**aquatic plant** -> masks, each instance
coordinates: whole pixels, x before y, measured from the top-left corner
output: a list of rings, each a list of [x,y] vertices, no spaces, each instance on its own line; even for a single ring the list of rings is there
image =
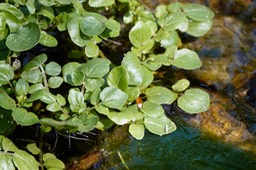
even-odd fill
[[[0,150],[1,169],[34,169],[40,167],[62,169],[64,165],[60,162],[56,164],[49,161],[57,160],[53,154],[43,154],[41,149],[34,144],[27,145],[28,150],[33,154],[39,154],[40,165],[29,153],[19,149],[5,136],[12,133],[17,125],[28,126],[39,124],[43,133],[47,133],[53,129],[71,132],[89,132],[95,129],[104,130],[114,124],[120,125],[129,124],[129,133],[137,139],[143,139],[145,128],[156,135],[164,135],[173,132],[176,128],[174,122],[167,118],[161,105],[176,102],[181,109],[192,114],[205,111],[209,108],[209,95],[200,88],[190,88],[190,82],[186,79],[182,79],[173,84],[171,89],[154,84],[154,74],[163,66],[171,66],[182,69],[191,70],[199,68],[202,64],[196,52],[185,48],[180,48],[182,44],[179,33],[184,33],[196,37],[203,36],[211,27],[214,14],[209,8],[198,4],[190,4],[172,3],[168,5],[159,5],[154,12],[146,9],[135,0],[91,0],[87,1],[71,0],[12,0],[0,4],[0,134]],[[33,57],[28,61],[21,63],[21,56],[41,45],[45,48],[58,47],[58,35],[65,36],[65,40],[70,49],[68,54],[64,58],[65,63],[61,64],[43,53]],[[111,41],[115,42],[122,34],[127,33],[123,29],[129,29],[127,37],[130,50],[125,53],[120,65],[114,65],[109,59],[111,55],[103,50],[101,45]]]

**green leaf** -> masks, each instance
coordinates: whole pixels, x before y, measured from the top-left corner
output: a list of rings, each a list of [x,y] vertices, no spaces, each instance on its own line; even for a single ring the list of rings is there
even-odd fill
[[[28,92],[29,86],[28,82],[21,78],[20,78],[16,84],[15,85],[15,91],[17,95],[17,96],[26,95]]]
[[[172,84],[172,88],[174,91],[181,92],[185,90],[189,87],[190,83],[187,79],[182,79],[178,80],[173,86]]]
[[[93,105],[97,105],[99,103],[100,99],[100,96],[99,98],[101,91],[100,89],[95,89],[92,93],[90,99],[90,103]]]
[[[183,7],[182,7],[187,16],[192,19],[196,21],[202,21],[211,20],[214,16],[214,15],[213,11],[208,8],[205,6],[199,4],[191,3],[187,3],[189,4],[184,4]]]
[[[30,14],[34,14],[36,9],[35,4],[35,0],[29,0],[26,2],[26,6]]]
[[[154,87],[147,88],[145,93],[148,101],[158,104],[170,104],[176,100],[178,96],[177,94],[166,88],[161,86],[152,86]]]
[[[107,115],[109,114],[109,109],[100,103],[101,104],[95,105],[95,107],[96,111],[102,114]]]
[[[0,152],[0,169],[3,170],[15,170],[15,169],[12,158],[11,154],[6,153],[2,152]]]
[[[0,85],[5,85],[9,83],[9,81],[13,79],[14,77],[14,72],[12,67],[8,64],[0,64]]]
[[[100,99],[101,99],[103,104],[108,107],[111,108],[117,108],[117,109],[122,107],[126,102],[128,98],[128,95],[119,89],[115,87],[107,87],[103,89],[103,90],[100,94]]]
[[[138,21],[133,27],[130,31],[129,34],[129,38],[133,46],[137,47],[138,48],[139,48],[145,44],[146,42],[150,40],[153,35],[151,30],[146,23],[142,22],[143,21]]]
[[[35,68],[37,69],[32,69],[27,71],[23,71],[21,75],[21,78],[29,82],[30,83],[38,83],[42,82],[42,80],[43,76],[39,68]]]
[[[68,32],[73,42],[77,45],[81,47],[84,47],[89,39],[88,37],[84,36],[83,35],[80,31],[80,27],[79,24],[82,18],[79,16],[77,16],[68,21],[67,26]]]
[[[48,81],[48,85],[49,87],[54,89],[60,87],[63,81],[63,78],[58,76],[52,76],[54,77],[50,77]]]
[[[150,132],[161,136],[162,135],[168,134],[176,130],[176,125],[169,119],[164,115],[160,115],[159,117],[155,117],[145,116],[144,123],[145,126]]]
[[[126,92],[128,87],[129,81],[128,73],[125,68],[126,67],[120,66],[116,66],[118,67],[113,68],[108,75],[107,80],[107,82],[109,86],[113,86],[118,88],[125,92]]]
[[[78,86],[82,84],[84,80],[84,74],[80,71],[78,69],[81,65],[80,63],[76,62],[70,62],[68,63],[63,66],[63,70],[62,70],[64,82],[68,83],[69,84],[74,86]]]
[[[163,29],[169,31],[173,31],[177,29],[181,31],[181,32],[185,32],[188,28],[189,24],[189,21],[184,13],[172,13],[170,14],[166,17],[165,18],[164,25],[161,27],[165,28]]]
[[[208,93],[200,89],[196,88],[194,88],[186,90],[184,95],[180,96],[178,99],[178,106],[183,110],[186,112],[193,114],[194,113],[204,112],[204,111],[208,110],[210,103],[210,98]]]
[[[18,9],[14,6],[8,3],[1,3],[0,6],[0,11],[5,11],[10,13],[18,19],[21,19],[19,20],[23,19],[24,15],[21,10]]]
[[[40,149],[37,147],[36,143],[29,143],[31,144],[27,144],[26,148],[33,154],[36,155],[40,153]]]
[[[108,19],[105,24],[106,28],[102,34],[100,35],[107,38],[110,37],[115,37],[119,36],[121,30],[121,26],[120,23],[113,19]]]
[[[88,36],[96,36],[101,34],[105,29],[105,23],[107,19],[103,16],[99,14],[90,12],[86,12],[88,13],[85,13],[83,18],[81,20],[79,24],[81,30],[83,34],[87,35]]]
[[[145,101],[143,104],[142,108],[140,110],[146,115],[153,117],[157,117],[164,114],[164,110],[160,104],[153,103],[148,101]]]
[[[41,54],[35,57],[31,60],[25,65],[24,70],[26,71],[37,68],[40,66],[41,66],[45,63],[47,59],[47,55],[45,54]]]
[[[99,121],[99,120],[98,116],[96,116],[92,114],[91,114],[85,119],[87,120],[82,122],[84,123],[78,127],[78,131],[83,132],[89,132],[95,128]],[[80,121],[82,118],[80,118],[84,115],[80,115],[79,117]]]
[[[200,37],[204,35],[211,29],[213,22],[211,19],[210,21],[206,21],[202,22],[192,21],[189,23],[189,27],[187,31],[185,32],[188,33],[190,35],[197,37]]]
[[[133,112],[132,112],[128,110],[124,111],[118,112],[109,112],[109,114],[107,115],[109,119],[116,123],[118,125],[123,125],[131,121],[132,119],[133,121],[134,116]]]
[[[35,170],[39,168],[39,164],[35,159],[33,156],[22,150],[16,150],[13,155],[13,161],[16,167],[21,170],[21,169],[24,170],[30,170],[34,169]]]
[[[94,42],[90,41],[86,44],[85,50],[85,54],[89,57],[94,58],[92,57],[97,57],[99,54],[99,47]]]
[[[51,170],[60,170],[65,168],[65,164],[60,160],[55,157],[56,156],[51,153],[46,153],[44,154],[43,155],[44,165],[46,169]]]
[[[114,0],[89,0],[89,5],[92,7],[97,7],[95,8],[101,7],[105,7],[113,5],[115,2]]]
[[[26,109],[22,108],[17,108],[12,112],[12,116],[17,123],[18,124],[19,124],[23,126],[30,126],[34,124],[38,123],[38,119],[37,115],[31,112],[28,112]]]
[[[134,53],[130,52],[128,53],[127,53],[123,59],[122,64],[126,69],[128,71],[129,77],[129,84],[131,85],[135,85],[139,87],[144,88],[148,86],[153,80],[153,73],[144,66],[143,66],[138,58]]]
[[[138,140],[139,140],[143,139],[144,135],[144,133],[145,129],[143,124],[133,124],[135,123],[129,125],[129,132],[132,136]]]
[[[57,94],[56,97],[57,102],[60,106],[64,106],[66,104],[66,100],[65,99],[61,94]]]
[[[51,112],[56,112],[61,110],[61,106],[57,103],[51,103],[52,104],[48,104],[46,107],[47,110]]]
[[[98,78],[102,77],[109,72],[110,68],[109,69],[110,62],[109,60],[101,58],[95,58],[90,60],[84,64],[83,63],[79,69],[82,72],[87,76],[91,78]]]
[[[48,47],[56,47],[58,43],[58,42],[52,35],[48,34],[44,31],[41,31],[41,36],[39,42],[40,44],[45,46]]]
[[[192,70],[201,67],[202,63],[197,53],[188,49],[184,48],[183,49],[176,51],[174,55],[174,59],[171,62],[171,64],[179,68],[185,69],[188,70]]]
[[[70,105],[71,110],[74,112],[81,112],[86,109],[86,103],[84,101],[84,97],[82,92],[77,91],[73,89],[70,89],[69,92],[68,96],[68,100]]]
[[[6,42],[6,46],[11,50],[16,52],[20,52],[28,50],[32,48],[39,42],[40,38],[40,29],[38,24],[33,22],[29,22],[27,25],[21,26],[19,28],[17,31],[17,32],[12,33],[7,37]]]
[[[18,149],[11,140],[1,135],[0,134],[0,139],[1,145],[0,143],[1,150],[4,150],[6,152],[11,152],[9,151],[14,152],[17,150],[18,150]]]
[[[40,89],[42,90],[39,90],[32,94],[30,98],[26,101],[28,102],[32,102],[37,100],[41,100],[43,102],[47,104],[55,103],[56,101],[56,96],[51,93],[45,89]]]
[[[31,94],[32,94],[39,90],[45,89],[45,88],[42,83],[36,83],[38,84],[34,84],[30,86],[29,85],[28,93]]]
[[[85,85],[86,90],[90,92],[94,91],[94,90],[99,88],[103,86],[105,82],[103,78],[86,78],[85,82],[84,86]]]
[[[129,101],[133,101],[139,97],[140,93],[141,93],[139,88],[137,87],[128,87],[128,88],[126,92],[127,93],[129,97],[128,98]]]
[[[61,72],[61,66],[57,63],[53,61],[49,63],[45,66],[45,73],[52,76],[56,76],[60,74]]]
[[[9,96],[5,90],[1,87],[0,88],[0,106],[5,109],[7,110],[11,110],[15,108],[16,108],[16,103],[14,99]]]

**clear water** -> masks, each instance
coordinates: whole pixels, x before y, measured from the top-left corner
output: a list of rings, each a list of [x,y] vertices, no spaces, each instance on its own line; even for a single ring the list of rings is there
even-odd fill
[[[185,125],[179,126],[178,128],[174,133],[161,137],[148,133],[145,135],[144,139],[140,141],[133,139],[132,138],[130,144],[124,144],[114,149],[112,153],[111,161],[108,161],[109,165],[102,165],[100,169],[107,169],[114,170],[127,169],[117,154],[118,150],[121,154],[125,163],[130,170],[155,170],[153,169],[162,170],[240,170],[252,170],[256,169],[256,157],[230,145],[224,144],[212,138],[204,136],[196,129]]]

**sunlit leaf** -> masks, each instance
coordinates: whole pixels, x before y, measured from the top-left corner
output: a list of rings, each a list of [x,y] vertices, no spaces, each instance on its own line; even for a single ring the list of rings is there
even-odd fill
[[[159,117],[155,117],[145,116],[144,123],[145,126],[150,132],[161,136],[162,135],[168,134],[176,130],[176,125],[169,119],[164,115],[160,115]]]
[[[39,154],[40,153],[40,149],[37,147],[36,143],[30,143],[29,145],[28,143],[26,147],[29,151],[30,152],[33,154]]]
[[[172,88],[174,91],[181,92],[185,90],[189,87],[190,83],[187,79],[182,79],[178,80],[173,86],[172,84]]]
[[[102,101],[102,103],[108,107],[113,108],[117,108],[117,109],[122,107],[126,102],[128,98],[128,95],[119,89],[115,87],[107,87],[105,88],[104,88],[102,92],[100,94],[100,98]]]
[[[176,30],[177,29],[183,32],[184,32],[188,29],[189,23],[189,22],[185,14],[183,13],[172,13],[170,14],[166,17],[165,18],[164,25],[162,26],[165,30],[172,31]]]
[[[38,119],[37,115],[31,112],[28,112],[26,109],[22,108],[17,108],[12,112],[12,116],[17,123],[18,124],[22,125],[23,126],[28,126],[38,123]]]
[[[31,60],[25,65],[24,70],[26,71],[31,69],[36,68],[43,65],[46,61],[47,59],[47,55],[45,54],[41,54],[39,55],[38,55]]]
[[[44,166],[49,170],[60,170],[65,168],[65,165],[61,160],[57,159],[55,155],[51,153],[45,153],[44,155],[43,153]]]
[[[210,98],[208,93],[200,89],[196,88],[194,88],[186,90],[184,95],[180,96],[178,99],[178,106],[183,110],[186,112],[193,114],[193,113],[197,113],[202,112],[208,110],[210,103]]]
[[[127,91],[129,80],[128,76],[128,72],[126,70],[123,66],[118,66],[114,68],[113,68],[108,75],[107,80],[109,86],[113,86],[118,88],[125,92]]]
[[[178,96],[177,94],[166,88],[161,86],[152,86],[154,87],[147,88],[146,91],[147,100],[154,103],[159,104],[170,104],[176,100]]]
[[[12,67],[8,64],[0,64],[0,85],[4,85],[10,83],[8,82],[14,78],[14,72]]]
[[[84,97],[82,92],[77,91],[73,89],[70,89],[69,92],[68,96],[68,100],[70,105],[71,110],[74,112],[80,112],[84,110],[85,108],[86,110],[86,103],[84,101]]]
[[[48,34],[44,31],[41,31],[41,36],[39,42],[41,44],[47,47],[53,47],[57,46],[58,42],[52,35]]]
[[[61,83],[62,85],[63,79],[64,78],[57,76],[52,76],[54,77],[50,77],[48,80],[48,86],[51,88],[56,88],[60,87]]]
[[[204,21],[212,19],[214,16],[214,15],[213,11],[208,8],[207,7],[200,4],[190,3],[186,4],[184,4],[183,7],[182,7],[187,16],[192,19],[196,21]]]
[[[11,110],[15,108],[16,107],[16,103],[14,99],[9,96],[5,90],[1,87],[0,88],[0,106],[5,109],[7,110]]]
[[[153,117],[157,117],[164,114],[164,110],[160,104],[153,103],[148,101],[145,101],[143,104],[142,108],[140,110],[146,115]]]
[[[186,69],[186,70],[190,70],[195,69],[201,67],[202,63],[197,53],[188,49],[184,48],[183,49],[176,51],[174,55],[174,59],[171,62],[171,64],[179,68]]]
[[[6,40],[6,45],[10,50],[18,52],[24,51],[28,50],[32,48],[39,42],[40,36],[40,29],[38,24],[33,22],[30,22],[26,25],[18,27],[20,28],[16,31],[18,32],[14,32],[9,35]]]
[[[70,62],[68,63],[63,66],[63,70],[62,70],[64,82],[65,82],[71,85],[77,86],[82,84],[84,80],[84,74],[80,71],[78,71],[78,69],[81,65],[80,63],[76,62]]]
[[[132,136],[138,140],[139,140],[143,139],[144,135],[144,133],[145,129],[143,124],[133,124],[135,123],[129,125],[129,132]]]
[[[33,156],[22,150],[18,150],[14,152],[13,157],[13,161],[15,165],[18,169],[27,170],[38,169],[40,164],[37,162]]]
[[[13,165],[12,155],[7,153],[1,152],[0,153],[0,169],[3,170],[15,170],[14,163]]]
[[[17,83],[15,85],[15,89],[16,93],[18,96],[23,95],[28,93],[29,86],[28,82],[21,78],[22,79],[19,79]]]
[[[192,21],[189,23],[189,27],[187,31],[185,32],[193,36],[198,37],[205,35],[211,28],[213,23],[213,21],[212,20],[208,21],[209,20],[202,22]]]
[[[92,58],[93,57],[97,57],[99,54],[99,47],[94,42],[90,41],[86,44],[85,51],[85,53],[87,56]]]
[[[107,115],[109,119],[110,119],[114,122],[119,125],[123,125],[129,122],[133,119],[134,116],[132,112],[130,111],[123,111],[119,112],[109,112],[109,114]]]
[[[53,61],[49,63],[45,66],[45,73],[52,76],[56,76],[60,74],[61,72],[61,66],[57,63]]]
[[[89,5],[92,7],[105,7],[113,5],[115,1],[113,0],[89,0]]]

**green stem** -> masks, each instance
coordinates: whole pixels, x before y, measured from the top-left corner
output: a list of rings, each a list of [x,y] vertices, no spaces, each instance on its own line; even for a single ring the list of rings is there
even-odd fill
[[[40,170],[44,170],[43,163],[43,149],[42,151],[43,147],[43,142],[44,130],[42,129],[40,129],[39,140],[39,144],[38,145],[40,150],[39,155]]]
[[[44,69],[41,64],[40,67],[41,73],[42,71],[44,85],[47,91],[49,91],[49,88],[46,76]]]

